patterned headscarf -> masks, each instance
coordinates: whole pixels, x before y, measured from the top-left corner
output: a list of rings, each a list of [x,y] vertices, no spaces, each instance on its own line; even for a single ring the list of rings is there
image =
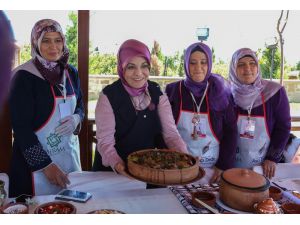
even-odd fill
[[[151,55],[149,50],[147,46],[143,43],[137,40],[133,39],[129,39],[122,44],[118,52],[118,73],[124,87],[131,97],[132,96],[137,96],[143,93],[147,90],[148,84],[148,82],[145,82],[144,86],[140,88],[136,88],[130,87],[124,78],[124,69],[127,65],[131,58],[139,56],[145,58],[145,59],[150,66]]]
[[[66,40],[61,27],[58,22],[51,19],[44,19],[37,22],[34,26],[31,33],[31,54],[33,62],[43,77],[53,85],[61,83],[64,69],[68,67],[67,66],[69,55],[69,51],[66,45]],[[54,62],[47,61],[46,59],[41,56],[40,49],[41,43],[44,36],[48,32],[58,32],[63,40],[63,53],[61,57],[58,61]]]
[[[208,95],[210,107],[214,110],[219,111],[224,110],[228,106],[229,102],[228,98],[229,96],[230,90],[226,81],[219,75],[211,73],[212,67],[212,54],[211,50],[208,46],[203,43],[198,42],[191,45],[186,49],[184,57],[184,66],[186,77],[184,81],[184,84],[195,96],[200,97],[203,95],[208,81],[210,85],[208,91]],[[189,69],[189,62],[191,54],[196,51],[204,52],[207,58],[208,69],[205,77],[203,81],[199,82],[193,81],[190,74]]]
[[[0,52],[1,50],[0,57],[0,112],[2,108],[2,103],[6,96],[8,90],[11,77],[11,70],[12,62],[14,55],[14,51],[15,47],[14,43],[15,41],[13,32],[9,21],[3,11],[0,10]]]
[[[230,65],[229,78],[231,85],[231,90],[234,100],[235,104],[244,109],[248,110],[253,103],[253,108],[258,106],[262,104],[262,100],[260,94],[263,90],[265,101],[266,101],[274,95],[282,86],[276,83],[267,81],[262,79],[261,73],[257,57],[254,51],[248,48],[241,48],[234,53]],[[238,61],[245,56],[249,56],[254,59],[258,67],[258,71],[255,80],[253,84],[244,84],[239,80],[236,72]]]

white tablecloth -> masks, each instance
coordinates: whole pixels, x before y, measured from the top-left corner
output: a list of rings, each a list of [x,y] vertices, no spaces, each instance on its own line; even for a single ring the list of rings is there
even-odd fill
[[[286,163],[278,163],[276,166],[275,176],[270,180],[274,181],[290,178],[296,178],[300,179],[300,164]],[[261,166],[256,166],[252,169],[256,172],[261,174],[263,173],[262,168]]]
[[[92,198],[85,203],[70,202],[77,207],[77,213],[85,213],[99,209],[113,209],[120,210],[126,213],[136,214],[141,213],[147,214],[154,213],[158,214],[165,213],[165,214],[170,213],[188,213],[185,209],[173,194],[168,188],[150,189],[145,189],[145,183],[130,179],[112,172],[78,172],[70,174],[70,178],[71,184],[68,188],[70,189],[89,192],[93,195]],[[54,195],[49,195],[47,196],[37,196],[33,199],[37,200],[38,205],[46,202],[53,201],[55,197]],[[30,212],[34,211],[35,207],[30,207]]]

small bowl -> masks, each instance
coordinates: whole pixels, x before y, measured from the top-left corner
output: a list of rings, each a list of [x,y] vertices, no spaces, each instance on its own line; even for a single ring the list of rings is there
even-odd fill
[[[287,214],[300,214],[300,205],[295,203],[285,203],[281,205],[281,207],[284,213]]]
[[[202,208],[204,207],[199,203],[196,200],[196,198],[202,201],[208,205],[212,207],[215,207],[216,200],[216,196],[212,193],[203,191],[199,191],[195,192],[192,192],[192,204],[197,207]]]
[[[36,214],[75,214],[76,212],[76,207],[73,205],[69,203],[61,201],[52,201],[54,202],[49,202],[41,205],[36,208],[34,212]]]
[[[1,211],[2,211],[3,214],[28,214],[29,210],[28,211],[28,206],[22,203],[11,203],[13,204],[9,204],[3,207]]]
[[[268,198],[258,203],[254,204],[254,212],[258,214],[279,214],[280,212],[280,210],[278,206],[275,201],[271,198]]]
[[[275,201],[277,201],[281,199],[282,197],[282,190],[279,188],[274,186],[270,186],[269,191],[269,197],[273,199]]]

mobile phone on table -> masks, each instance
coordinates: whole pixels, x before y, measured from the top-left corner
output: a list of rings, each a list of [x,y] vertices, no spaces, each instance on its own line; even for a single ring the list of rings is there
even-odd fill
[[[70,200],[78,202],[83,202],[83,203],[88,201],[92,196],[92,194],[87,192],[78,191],[74,190],[64,189],[58,193],[55,198],[55,199],[64,200]]]

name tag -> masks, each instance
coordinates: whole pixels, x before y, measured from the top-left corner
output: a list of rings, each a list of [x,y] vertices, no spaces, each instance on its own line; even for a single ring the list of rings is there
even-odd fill
[[[70,101],[65,101],[67,102],[61,103],[59,105],[60,115],[61,119],[62,119],[68,116],[73,114],[72,110],[71,103]]]
[[[241,124],[240,135],[241,138],[252,139],[254,139],[255,125],[255,121],[250,119],[243,119]]]
[[[206,119],[204,118],[200,118],[200,120],[197,126],[197,132],[198,136],[203,138],[206,137]]]

